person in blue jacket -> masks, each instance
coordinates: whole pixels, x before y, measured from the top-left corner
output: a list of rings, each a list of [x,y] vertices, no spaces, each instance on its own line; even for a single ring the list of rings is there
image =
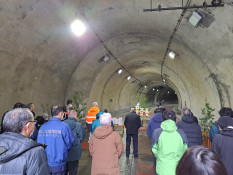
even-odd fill
[[[47,122],[41,126],[38,133],[37,142],[39,143],[46,144],[47,146],[45,151],[46,151],[49,166],[51,175],[59,174],[60,175],[65,175],[66,173],[67,166],[66,165],[68,150],[70,150],[74,141],[74,138],[72,132],[68,124],[62,122],[61,119],[63,116],[63,107],[61,106],[55,106],[51,108],[51,112],[52,118]]]
[[[158,129],[159,127],[160,129],[161,124],[163,121],[162,117],[163,109],[159,108],[156,108],[154,111],[154,116],[149,120],[147,128],[147,134],[150,140],[151,140],[151,138],[153,134],[154,130]],[[155,154],[152,154],[154,167],[154,174],[156,174],[156,159],[154,155]],[[154,145],[151,145],[151,149],[153,146]]]
[[[68,119],[65,120],[64,123],[68,124],[70,127],[72,131],[74,138],[74,142],[71,148],[68,153],[67,164],[68,171],[66,172],[69,172],[69,175],[77,175],[79,162],[82,152],[81,143],[83,140],[85,136],[85,133],[82,124],[77,121],[77,112],[73,110],[71,110],[68,115]]]
[[[105,111],[100,111],[100,112],[96,114],[96,118],[97,119],[93,120],[92,125],[92,134],[93,134],[95,129],[99,126],[101,126],[99,116],[100,118],[100,115],[104,114],[102,113],[107,113],[108,112],[105,108]],[[111,127],[114,128],[114,125],[112,120],[111,123]]]
[[[209,135],[211,143],[213,141],[214,137],[218,134],[220,134],[220,129],[219,131],[217,120],[211,127]],[[232,109],[227,107],[222,107],[219,112],[220,118],[224,116],[228,116],[232,118]]]

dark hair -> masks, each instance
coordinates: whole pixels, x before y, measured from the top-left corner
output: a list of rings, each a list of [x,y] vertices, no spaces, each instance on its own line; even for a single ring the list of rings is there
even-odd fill
[[[219,113],[221,117],[224,116],[231,116],[232,109],[228,107],[222,107],[219,112]]]
[[[163,113],[164,111],[160,108],[156,108],[154,111],[154,113]]]
[[[169,120],[172,120],[176,122],[176,115],[174,111],[170,110],[165,110],[167,111],[164,111],[162,116],[163,120],[163,121],[171,119]]]
[[[178,164],[176,168],[176,175],[227,175],[227,172],[223,164],[220,159],[214,151],[209,148],[206,148],[202,146],[192,146],[184,153]]]
[[[72,104],[72,100],[70,99],[67,100],[67,105],[70,104]]]
[[[68,111],[68,107],[64,105],[63,108],[63,112],[67,112]]]
[[[19,102],[18,101],[15,105],[14,103],[13,109],[18,108],[22,108],[22,106],[23,104]]]
[[[33,115],[29,109],[25,108],[17,108],[10,111],[5,114],[3,122],[3,126],[4,132],[10,132],[21,133],[24,127],[27,122],[32,120],[33,119]]]
[[[102,110],[106,113],[108,113],[108,110],[106,109]]]
[[[57,116],[59,113],[63,111],[63,107],[61,106],[53,106],[51,109],[51,116],[54,117],[52,116]]]
[[[38,116],[36,117],[36,121],[37,121],[35,125],[37,128],[39,130],[41,126],[42,125],[46,122],[45,121],[43,117],[44,116]]]

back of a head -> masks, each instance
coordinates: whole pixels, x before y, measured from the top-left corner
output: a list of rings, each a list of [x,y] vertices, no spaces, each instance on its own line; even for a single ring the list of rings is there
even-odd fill
[[[67,105],[72,104],[72,100],[70,99],[67,100]]]
[[[33,103],[29,103],[28,105],[27,103],[27,107],[30,109],[33,105]]]
[[[94,106],[98,107],[98,103],[97,102],[93,102],[92,104],[93,108]]]
[[[167,111],[164,111],[162,116],[163,120],[163,121],[171,119],[169,120],[172,120],[176,122],[176,115],[174,111],[170,110],[165,110]]]
[[[227,116],[222,116],[222,118],[221,116],[217,122],[218,126],[222,129],[223,129],[229,126],[233,126],[233,119],[231,117]]]
[[[225,116],[231,116],[232,114],[232,109],[228,107],[222,107],[219,112],[220,116],[220,117]]]
[[[10,132],[21,133],[25,125],[28,121],[32,121],[33,119],[33,115],[29,109],[25,108],[17,108],[7,112],[5,116],[4,115],[3,126],[4,132]]]
[[[154,111],[154,113],[163,113],[165,110],[162,108],[156,108]]]
[[[36,118],[37,124],[42,125],[44,123],[44,119],[43,116],[37,116]]]
[[[223,164],[215,152],[209,148],[206,148],[202,146],[192,146],[184,153],[177,166],[176,171],[176,175],[227,175],[226,169],[225,168]]]
[[[111,114],[109,113],[102,113],[104,114],[100,115],[100,124],[103,125],[110,125],[111,121],[112,117],[111,119]]]
[[[76,118],[77,116],[77,112],[75,110],[71,110],[69,113],[68,117],[71,118],[69,117],[73,118]]]
[[[187,108],[183,108],[182,111],[182,115],[184,116],[186,116],[189,115],[187,116],[191,115],[192,115],[192,114],[191,110]]]
[[[14,103],[13,109],[17,108],[21,108],[22,107],[22,103],[18,102],[15,104]]]
[[[53,106],[51,109],[51,116],[54,117],[52,116],[57,116],[59,113],[63,111],[63,107],[61,106]]]

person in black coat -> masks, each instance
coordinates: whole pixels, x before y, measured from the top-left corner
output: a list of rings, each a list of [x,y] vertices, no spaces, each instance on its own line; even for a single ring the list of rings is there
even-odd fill
[[[177,127],[180,129],[182,129],[185,133],[187,137],[188,141],[188,147],[190,147],[196,145],[202,145],[202,134],[201,129],[199,125],[196,121],[196,120],[192,114],[191,116],[191,112],[190,109],[186,108],[185,107],[182,111],[182,116],[181,121],[177,123]]]
[[[231,117],[227,116],[222,116],[224,117],[219,118],[218,122],[218,126],[220,130],[220,134],[217,134],[214,138],[211,147],[212,150],[215,151],[220,158],[224,165],[227,171],[228,175],[232,175],[233,173],[233,148],[233,121]]]
[[[134,110],[130,113],[131,114],[126,115],[124,123],[126,130],[126,157],[129,158],[130,151],[131,137],[133,138],[133,151],[134,157],[138,157],[138,130],[141,126],[141,120],[139,114],[138,116]]]

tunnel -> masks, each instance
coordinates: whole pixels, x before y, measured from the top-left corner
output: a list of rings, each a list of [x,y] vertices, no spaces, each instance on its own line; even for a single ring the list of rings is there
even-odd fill
[[[35,114],[49,113],[50,107],[59,104],[65,104],[67,99],[72,99],[75,91],[81,91],[84,95],[84,100],[87,104],[87,108],[91,107],[92,102],[98,101],[100,108],[105,108],[112,112],[130,109],[135,103],[135,98],[138,93],[148,98],[150,105],[155,106],[159,102],[175,106],[175,110],[180,110],[184,107],[190,108],[197,117],[201,117],[201,110],[207,101],[215,110],[215,118],[218,118],[218,110],[223,106],[232,107],[233,93],[233,68],[233,9],[231,1],[223,1],[224,7],[197,8],[187,9],[182,16],[182,10],[151,11],[146,12],[142,10],[156,8],[160,5],[164,7],[176,7],[181,6],[181,1],[167,0],[152,1],[146,0],[129,0],[120,2],[111,0],[86,1],[76,0],[66,0],[49,1],[43,0],[13,1],[1,0],[0,5],[0,62],[0,86],[1,114],[11,109],[16,102],[28,103],[33,102],[35,106]],[[81,20],[86,25],[86,31],[83,35],[78,37],[72,33],[70,26],[75,19]],[[196,12],[202,18],[196,26],[191,25],[190,20]],[[190,1],[191,6],[203,5],[203,0]],[[168,54],[171,50],[177,55],[172,60]],[[122,69],[122,74],[118,73],[118,69]],[[212,2],[207,0],[208,5]],[[128,75],[132,78],[127,79]]]

